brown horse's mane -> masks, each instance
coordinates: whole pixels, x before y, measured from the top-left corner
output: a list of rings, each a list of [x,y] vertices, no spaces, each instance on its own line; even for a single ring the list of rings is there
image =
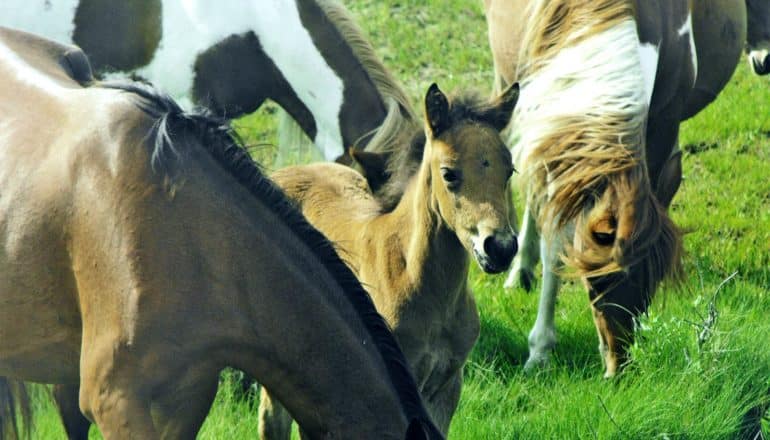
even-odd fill
[[[523,36],[520,54],[521,76],[525,93],[514,115],[515,131],[513,138],[529,152],[523,159],[524,169],[520,179],[528,194],[528,203],[538,215],[538,225],[549,237],[573,221],[585,228],[578,232],[585,243],[594,243],[586,224],[587,216],[605,191],[611,191],[616,195],[614,210],[625,209],[630,223],[633,227],[630,236],[617,240],[609,252],[589,248],[577,251],[568,245],[564,261],[582,277],[599,277],[628,271],[630,267],[640,265],[646,277],[644,289],[650,293],[665,276],[678,274],[680,270],[681,235],[652,191],[644,148],[644,137],[647,103],[641,92],[644,88],[635,45],[623,45],[621,49],[628,53],[616,53],[588,39],[620,25],[633,29],[635,6],[631,0],[532,0],[526,13],[530,18]],[[550,84],[549,95],[543,94],[543,83],[534,88],[543,96],[526,96],[528,87],[541,77],[550,78],[555,59],[583,44],[581,50],[607,50],[620,61],[612,66],[587,59],[585,65],[577,61],[560,73],[560,80]],[[563,93],[575,97],[578,86],[592,98],[591,106],[573,106],[555,101],[554,97]],[[602,85],[596,84],[596,77],[601,77]]]
[[[180,138],[191,137],[199,143],[223,169],[227,171],[260,201],[269,208],[309,247],[339,284],[369,333],[385,363],[393,386],[403,404],[407,420],[418,419],[424,421],[427,426],[433,426],[422,404],[415,380],[395,339],[383,318],[377,311],[369,295],[352,272],[338,255],[332,242],[310,224],[305,218],[291,203],[280,188],[264,175],[259,165],[252,159],[227,121],[201,109],[189,113],[184,111],[172,98],[148,85],[136,82],[99,83],[100,87],[115,89],[135,94],[137,107],[155,120],[153,131],[147,135],[153,146],[152,156],[153,169],[173,169],[173,161],[181,160],[179,149],[187,146],[175,144]]]
[[[426,138],[424,127],[414,127],[406,138],[404,144],[391,146],[386,172],[388,180],[375,195],[381,204],[383,212],[390,212],[397,206],[403,195],[410,180],[418,171],[422,161]],[[508,122],[504,111],[491,105],[488,100],[475,93],[464,93],[450,99],[449,116],[449,126],[454,126],[461,123],[470,123],[489,124],[490,120],[497,120],[497,124],[504,127]],[[494,108],[499,114],[491,113]],[[504,122],[499,119],[506,119]]]

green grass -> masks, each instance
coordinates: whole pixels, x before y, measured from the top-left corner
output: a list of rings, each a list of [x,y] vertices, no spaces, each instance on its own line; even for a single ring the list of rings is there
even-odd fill
[[[687,279],[680,290],[664,287],[642,323],[632,350],[633,364],[616,380],[601,379],[602,367],[586,292],[576,285],[566,284],[560,296],[556,319],[560,339],[550,369],[526,376],[521,367],[527,355],[527,335],[536,313],[537,295],[502,289],[503,276],[492,277],[473,271],[472,280],[481,315],[482,335],[467,364],[462,398],[451,428],[452,439],[532,438],[643,439],[739,439],[745,414],[770,402],[770,163],[770,80],[750,74],[743,59],[734,78],[714,104],[682,127],[680,143],[684,150],[684,181],[671,209],[675,222],[691,232],[685,238]],[[491,91],[492,65],[480,0],[431,0],[435,6],[428,8],[424,0],[360,0],[346,2],[374,43],[377,51],[417,104],[429,84],[435,80],[444,89],[474,88],[487,95]],[[237,396],[229,378],[224,381],[200,438],[254,438],[257,427],[254,403]],[[237,122],[239,130],[261,160],[270,163],[275,152],[274,106]],[[62,429],[49,402],[40,396],[37,438],[62,438]],[[700,346],[697,338],[712,299],[719,314],[711,336]],[[720,283],[735,271],[739,274],[713,297]],[[765,411],[764,434],[770,434],[768,415]]]

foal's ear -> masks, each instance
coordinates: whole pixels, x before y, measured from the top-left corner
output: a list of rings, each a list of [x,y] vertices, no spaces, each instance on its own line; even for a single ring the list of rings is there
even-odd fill
[[[373,152],[358,150],[351,148],[348,153],[352,159],[352,167],[362,175],[367,181],[372,192],[376,192],[380,188],[387,182],[389,176],[387,170],[387,166],[390,155],[389,153]]]
[[[415,418],[410,421],[406,434],[405,440],[428,440],[429,438],[428,433],[422,423],[420,419]]]
[[[502,131],[509,123],[519,97],[519,90],[520,88],[518,83],[515,83],[510,86],[500,95],[492,100],[488,107],[482,111],[482,119],[488,123],[498,131]]]
[[[450,123],[449,118],[449,104],[447,98],[434,82],[429,88],[425,97],[425,114],[431,137],[436,137],[449,127]]]

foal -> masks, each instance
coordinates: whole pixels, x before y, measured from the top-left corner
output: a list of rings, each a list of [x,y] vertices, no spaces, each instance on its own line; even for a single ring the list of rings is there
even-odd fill
[[[497,273],[507,269],[516,251],[516,241],[508,220],[508,181],[513,171],[510,154],[498,134],[507,124],[518,97],[518,85],[514,85],[489,105],[460,100],[450,103],[442,92],[433,84],[425,97],[426,125],[424,141],[411,143],[421,151],[422,160],[399,202],[389,211],[373,196],[363,177],[351,169],[332,163],[320,163],[283,169],[272,175],[275,180],[297,204],[309,221],[343,249],[342,255],[369,291],[378,309],[391,326],[414,372],[426,406],[442,432],[446,433],[460,396],[463,365],[479,334],[479,321],[474,299],[467,282],[471,254],[485,273]],[[290,417],[264,389],[260,411],[263,424],[261,432],[263,438],[289,438]]]

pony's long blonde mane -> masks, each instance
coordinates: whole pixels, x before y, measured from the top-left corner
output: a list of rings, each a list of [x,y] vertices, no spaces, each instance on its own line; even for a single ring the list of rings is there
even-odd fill
[[[614,191],[619,206],[634,207],[635,232],[627,242],[612,251],[611,257],[599,252],[568,252],[566,262],[582,276],[600,276],[624,270],[630,265],[645,261],[653,278],[666,274],[678,258],[679,234],[652,192],[646,164],[644,137],[648,105],[641,63],[633,2],[628,0],[532,0],[526,13],[529,18],[522,41],[519,64],[521,74],[522,94],[515,112],[511,140],[516,165],[522,174],[519,179],[528,195],[528,203],[538,215],[538,223],[545,237],[553,237],[569,223],[579,224],[606,189]]]
[[[415,114],[408,97],[403,89],[394,78],[375,53],[374,49],[347,9],[338,0],[316,0],[318,4],[349,45],[355,56],[359,61],[373,83],[386,106],[387,115],[381,126],[374,131],[373,136],[366,147],[367,150],[378,151],[399,141],[403,141],[403,132],[411,136],[413,127],[421,125],[421,121]]]

